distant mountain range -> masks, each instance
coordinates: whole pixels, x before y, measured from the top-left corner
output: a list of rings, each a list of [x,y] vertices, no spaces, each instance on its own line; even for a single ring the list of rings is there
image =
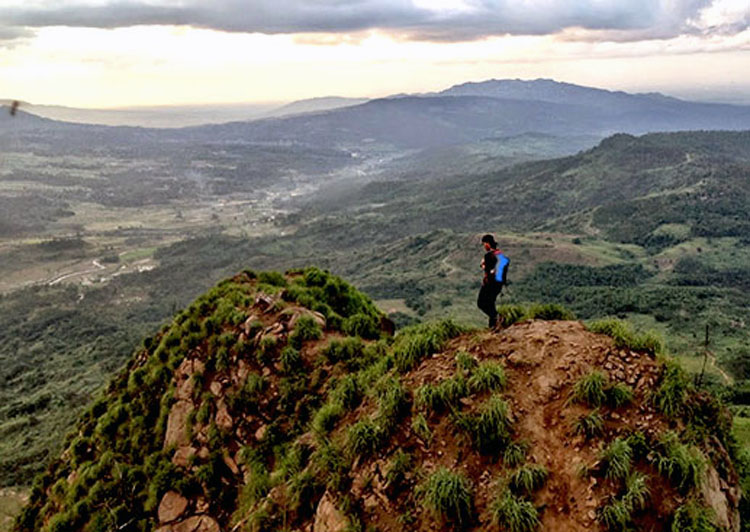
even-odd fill
[[[159,139],[171,142],[240,142],[282,144],[296,143],[319,147],[354,149],[363,145],[400,149],[420,149],[476,142],[489,138],[507,137],[531,133],[561,136],[589,136],[602,138],[618,132],[636,134],[660,131],[699,130],[750,130],[750,106],[688,102],[658,94],[631,94],[591,88],[541,79],[532,81],[496,80],[454,86],[440,93],[415,96],[409,95],[365,101],[334,98],[313,99],[277,109],[278,114],[291,115],[177,129],[159,134],[142,128],[136,131],[120,128],[115,132],[99,129],[96,133],[98,141],[105,142],[110,138],[119,142],[146,138],[150,142]],[[0,121],[0,132],[8,121],[6,114]],[[35,121],[36,126],[50,127],[51,123]],[[23,128],[33,127],[27,122]]]

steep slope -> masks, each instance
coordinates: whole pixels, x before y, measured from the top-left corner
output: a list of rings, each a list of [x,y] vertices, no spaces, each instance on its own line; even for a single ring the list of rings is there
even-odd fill
[[[715,526],[739,531],[737,476],[728,453],[730,418],[713,398],[695,392],[678,368],[655,357],[661,346],[652,337],[637,337],[614,321],[594,327],[614,338],[588,331],[578,322],[531,319],[566,317],[555,307],[535,308],[525,316],[519,309],[503,308],[506,330],[493,332],[467,331],[448,321],[403,330],[396,337],[369,300],[339,279],[312,267],[287,274],[243,272],[204,295],[153,338],[147,339],[127,367],[80,420],[65,452],[35,481],[29,504],[17,521],[16,530],[158,530],[162,532],[237,530],[291,530],[336,531],[371,528],[382,530],[621,530],[633,525],[640,530],[715,530]]]

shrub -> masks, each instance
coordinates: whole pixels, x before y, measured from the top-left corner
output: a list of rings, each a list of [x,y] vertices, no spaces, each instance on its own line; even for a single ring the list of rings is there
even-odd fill
[[[626,482],[626,490],[622,500],[627,506],[633,510],[640,510],[644,508],[650,495],[650,490],[647,484],[647,476],[637,472],[630,475]]]
[[[576,421],[574,427],[574,433],[583,435],[587,439],[602,435],[604,426],[602,417],[600,414],[599,409],[596,409],[588,414],[580,416]]]
[[[615,319],[610,318],[593,322],[588,325],[588,329],[595,333],[604,334],[613,338],[616,347],[630,349],[636,351],[645,352],[655,355],[662,353],[664,348],[662,340],[653,332],[637,333],[625,322]]]
[[[301,349],[304,342],[310,340],[316,340],[321,338],[323,333],[321,326],[312,316],[306,315],[302,315],[298,319],[294,329],[289,337],[289,344],[296,349]]]
[[[455,356],[455,360],[458,368],[464,371],[468,372],[473,370],[478,366],[477,360],[468,353],[464,351],[459,351]]]
[[[420,413],[413,417],[411,425],[411,428],[415,435],[427,446],[431,444],[433,436],[431,429],[430,429],[426,419],[423,414]]]
[[[360,338],[354,337],[348,337],[342,340],[332,339],[321,353],[328,361],[334,364],[341,361],[346,363],[362,355],[364,347],[364,344]]]
[[[380,335],[380,323],[374,316],[360,313],[357,313],[344,320],[342,327],[344,333],[352,336],[356,336],[368,339],[377,339]]]
[[[529,446],[528,442],[522,441],[519,442],[513,441],[508,444],[503,453],[503,462],[509,467],[516,467],[521,465],[525,461]]]
[[[575,316],[572,312],[561,305],[552,303],[547,304],[536,304],[531,306],[527,313],[527,319],[554,320],[574,320]]]
[[[280,359],[284,372],[290,374],[304,370],[303,369],[302,358],[300,352],[292,346],[286,346],[281,352]]]
[[[608,404],[614,408],[618,408],[631,403],[633,399],[633,392],[631,388],[624,384],[620,383],[616,383],[606,390],[606,400]]]
[[[696,448],[680,442],[678,436],[673,432],[666,432],[659,441],[652,460],[661,474],[666,476],[675,484],[678,489],[684,493],[700,485],[702,477],[706,464],[701,452]]]
[[[463,475],[441,467],[436,472],[429,476],[419,490],[424,504],[443,519],[455,522],[461,525],[467,525],[471,519],[473,504],[473,496],[471,482]]]
[[[488,361],[480,364],[469,377],[468,384],[472,392],[476,393],[488,391],[498,391],[503,389],[506,384],[506,376],[502,365],[497,362]]]
[[[288,284],[286,279],[281,273],[274,271],[265,271],[257,274],[257,278],[260,283],[267,284],[273,286],[282,287],[286,287]]]
[[[499,320],[498,321],[507,327],[524,319],[526,312],[521,305],[504,304],[497,307]]]
[[[469,389],[465,378],[461,375],[457,375],[451,378],[443,380],[436,384],[426,384],[420,387],[416,393],[416,400],[418,405],[432,411],[439,412],[447,408],[454,408],[459,399],[468,395]]]
[[[376,391],[378,398],[378,408],[377,421],[386,431],[391,432],[407,411],[409,407],[409,403],[408,396],[399,379],[392,377],[388,377],[377,386]]]
[[[607,478],[615,478],[624,479],[629,475],[632,458],[632,450],[626,440],[621,438],[617,438],[608,445],[601,453],[600,458],[605,468]]]
[[[320,434],[328,434],[335,426],[335,425],[342,416],[344,412],[343,406],[338,402],[330,402],[327,403],[319,409],[314,418],[312,424],[314,430]]]
[[[331,401],[340,403],[346,409],[352,410],[358,406],[363,396],[362,390],[358,381],[354,375],[349,374],[340,379],[332,390],[329,395]]]
[[[509,408],[506,402],[499,396],[492,396],[483,406],[478,417],[473,424],[474,434],[474,440],[481,453],[496,453],[501,451],[506,447],[510,440],[510,429]]]
[[[414,367],[425,357],[439,351],[447,341],[461,333],[462,329],[452,321],[446,320],[441,322],[416,325],[403,329],[396,337],[393,349],[394,357],[397,369],[402,372],[408,371]]]
[[[383,443],[385,438],[385,434],[381,427],[368,418],[357,422],[349,428],[347,439],[347,446],[350,452],[356,456],[367,456],[372,454],[379,449]]]
[[[571,399],[576,402],[585,403],[592,407],[598,407],[602,405],[606,399],[605,389],[608,383],[607,377],[601,371],[594,371],[579,379],[574,386]]]
[[[531,502],[523,499],[515,495],[508,490],[504,490],[504,492],[493,501],[490,509],[493,520],[501,529],[510,532],[533,532],[537,530],[540,525],[539,515],[537,510]]]
[[[694,500],[690,500],[676,510],[671,527],[671,532],[716,532],[720,529],[714,523],[714,514],[711,509],[699,504]]]
[[[543,466],[535,464],[531,464],[520,468],[510,476],[509,482],[509,486],[515,493],[530,495],[537,490],[542,487],[548,476],[548,470]]]
[[[631,511],[623,500],[613,500],[599,510],[598,515],[599,520],[608,530],[619,531],[629,530],[628,526],[631,519]]]
[[[682,413],[685,407],[689,392],[692,388],[689,378],[675,360],[668,360],[665,365],[663,378],[660,386],[653,396],[653,400],[658,409],[670,417],[675,417]]]
[[[406,474],[411,470],[411,455],[399,449],[393,456],[390,462],[386,476],[386,484],[389,489],[396,489],[403,485],[406,478]]]

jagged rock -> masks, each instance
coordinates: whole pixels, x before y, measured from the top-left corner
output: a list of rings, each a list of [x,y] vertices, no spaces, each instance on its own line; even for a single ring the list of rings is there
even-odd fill
[[[215,380],[210,383],[209,388],[210,391],[214,396],[219,397],[222,395],[223,387],[221,383]]]
[[[740,532],[740,520],[737,506],[731,503],[727,493],[721,489],[721,480],[717,471],[714,466],[709,466],[706,472],[705,479],[702,485],[702,492],[706,502],[710,508],[714,511],[716,518],[716,522],[722,530],[727,530],[731,532]]]
[[[320,501],[317,508],[313,530],[315,532],[343,532],[347,529],[348,523],[348,519],[334,505],[332,496],[326,491]]]
[[[175,398],[179,400],[190,400],[193,394],[194,386],[193,380],[189,378],[185,378],[179,385],[178,383],[175,394]]]
[[[172,527],[173,532],[221,532],[220,527],[216,520],[209,516],[203,515],[201,516],[193,516],[177,524]]]
[[[194,408],[192,402],[184,400],[178,400],[171,408],[168,420],[164,444],[165,448],[172,445],[181,446],[187,445],[189,442],[187,431],[188,419]]]
[[[263,293],[259,293],[255,300],[255,305],[259,307],[263,311],[265,311],[273,306],[274,302],[273,298]]]
[[[219,400],[217,404],[216,423],[218,427],[223,429],[228,430],[232,429],[233,425],[233,420],[231,416],[228,411],[227,407],[223,400]]]
[[[175,452],[172,459],[172,463],[180,467],[187,467],[188,463],[192,456],[196,455],[196,448],[189,446],[185,447],[179,447]]]
[[[176,492],[172,491],[168,491],[163,497],[158,508],[158,517],[160,523],[168,523],[173,521],[180,517],[186,510],[188,503],[187,499]]]
[[[240,474],[240,471],[234,459],[227,455],[223,455],[223,460],[226,466],[231,470],[233,474],[238,475]]]

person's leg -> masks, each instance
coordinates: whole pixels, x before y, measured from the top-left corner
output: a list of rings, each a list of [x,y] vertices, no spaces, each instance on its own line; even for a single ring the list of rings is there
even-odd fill
[[[497,284],[492,286],[491,294],[490,295],[488,305],[488,311],[490,327],[493,328],[497,325],[498,312],[497,311],[496,300],[502,290],[502,284]]]
[[[489,287],[483,284],[479,292],[477,301],[477,305],[479,309],[483,312],[488,315],[490,314],[489,306],[491,305]]]
[[[478,296],[477,307],[489,317],[489,322],[488,326],[491,328],[495,326],[497,318],[497,311],[495,307],[495,301],[496,295],[493,285],[482,285]]]

